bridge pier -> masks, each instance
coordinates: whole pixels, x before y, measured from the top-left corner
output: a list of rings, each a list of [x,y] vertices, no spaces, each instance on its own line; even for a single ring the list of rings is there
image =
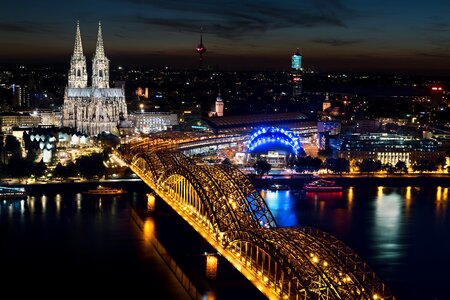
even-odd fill
[[[209,279],[216,279],[217,275],[218,267],[218,259],[216,254],[213,254],[205,253],[206,259],[206,277]]]
[[[156,199],[154,194],[152,193],[147,193],[147,211],[148,213],[152,213],[155,209],[155,201]]]

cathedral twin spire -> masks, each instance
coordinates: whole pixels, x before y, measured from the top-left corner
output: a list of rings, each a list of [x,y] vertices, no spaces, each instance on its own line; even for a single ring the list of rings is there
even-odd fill
[[[69,73],[68,88],[87,88],[87,78],[86,59],[83,53],[80,30],[78,20],[77,22],[76,36],[75,43],[74,52],[71,59],[71,65]],[[101,26],[101,21],[99,23],[96,48],[92,67],[92,88],[109,88],[109,61],[105,55],[104,50]]]
[[[77,21],[76,36],[74,51],[74,56],[83,56],[83,49],[82,45],[81,36],[79,25],[79,21]]]
[[[92,86],[96,88],[109,88],[109,61],[106,57],[104,51],[103,41],[102,36],[101,23],[99,22],[97,41],[95,54],[93,59],[92,76]]]
[[[83,88],[87,87],[87,78],[86,59],[83,53],[80,30],[79,26],[79,22],[77,20],[77,27],[76,32],[75,45],[73,54],[71,58],[71,67],[69,71],[68,80],[68,88]]]

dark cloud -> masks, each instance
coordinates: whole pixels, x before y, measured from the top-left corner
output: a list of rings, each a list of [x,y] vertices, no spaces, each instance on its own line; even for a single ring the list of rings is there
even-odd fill
[[[22,33],[34,33],[40,31],[33,27],[29,27],[28,25],[21,25],[4,23],[0,23],[0,31],[3,32]]]
[[[291,28],[307,28],[323,26],[340,27],[346,27],[345,20],[351,17],[356,17],[358,13],[342,4],[341,1],[331,0],[287,2],[283,1],[272,2],[266,1],[225,1],[221,4],[214,1],[185,1],[181,5],[179,1],[169,0],[164,1],[126,0],[117,0],[135,4],[152,6],[154,8],[138,16],[129,17],[128,21],[139,22],[148,25],[157,25],[172,31],[193,31],[198,32],[200,25],[204,27],[206,32],[227,39],[234,39],[278,29]],[[162,11],[167,14],[161,13],[154,17],[151,15],[154,10]]]
[[[418,52],[417,54],[420,56],[430,58],[448,58],[446,59],[450,58],[450,54],[448,54],[440,52]]]
[[[319,44],[322,44],[336,47],[350,45],[355,44],[359,44],[363,42],[363,40],[347,40],[331,38],[332,39],[315,39],[311,40],[311,42]]]
[[[448,23],[444,21],[435,20],[431,20],[429,24],[424,28],[424,31],[428,32],[437,33],[446,33],[449,31],[449,27],[450,27]]]
[[[55,29],[54,31],[52,27],[56,25],[55,24],[51,24],[32,22],[22,22],[18,24],[8,23],[0,23],[0,32],[11,33],[33,33],[31,34],[38,33],[55,33]]]
[[[175,20],[169,19],[154,18],[141,16],[137,16],[130,19],[134,21],[140,23],[147,25],[153,25],[162,27],[176,32],[180,31],[191,32],[196,31],[197,33],[200,29],[198,22],[194,25],[193,20],[189,19],[179,19]]]
[[[116,33],[114,35],[119,38],[122,39],[126,39],[130,37],[128,36],[126,36],[122,34]]]

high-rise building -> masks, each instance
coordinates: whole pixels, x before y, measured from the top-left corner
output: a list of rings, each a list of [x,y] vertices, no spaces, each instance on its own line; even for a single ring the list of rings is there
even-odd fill
[[[13,88],[13,106],[17,108],[29,108],[30,106],[30,96],[27,85],[15,85],[14,83]]]
[[[294,53],[292,57],[292,61],[291,68],[295,70],[302,70],[302,57],[300,53],[298,47],[296,53]]]
[[[103,132],[114,132],[120,121],[127,119],[127,108],[125,98],[125,93],[123,88],[109,88],[109,60],[105,55],[101,27],[101,23],[99,23],[96,48],[92,63],[92,86],[88,88],[88,76],[86,68],[86,59],[83,53],[79,24],[77,21],[76,37],[74,51],[72,56],[68,78],[68,84],[65,90],[62,121],[63,126],[73,128],[80,132],[90,135],[96,135]]]
[[[431,103],[432,108],[436,109],[438,106],[442,104],[444,91],[443,87],[438,85],[433,85],[431,88],[430,99],[431,97],[430,105]]]
[[[298,96],[302,94],[302,75],[303,71],[302,64],[302,57],[300,53],[298,47],[297,50],[292,56],[291,63],[291,76],[293,92],[293,97]]]

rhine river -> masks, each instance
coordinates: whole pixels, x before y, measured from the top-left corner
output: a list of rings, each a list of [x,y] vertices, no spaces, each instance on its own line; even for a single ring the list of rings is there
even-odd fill
[[[144,294],[153,299],[189,299],[173,275],[145,242],[147,237],[136,226],[130,216],[130,211],[146,208],[146,194],[150,190],[139,181],[123,186],[130,192],[124,196],[111,198],[87,196],[81,193],[86,187],[78,184],[40,187],[33,190],[25,200],[5,200],[0,203],[0,264],[4,277],[1,286],[11,286],[10,292],[25,295],[40,295],[59,299],[73,295],[84,296],[88,294],[101,296],[123,294],[128,298]],[[279,226],[312,226],[333,234],[356,251],[388,286],[399,300],[408,299],[432,300],[450,299],[450,285],[447,280],[450,267],[450,236],[449,187],[402,187],[354,186],[339,193],[307,194],[294,190],[273,192],[264,189],[260,190]],[[219,262],[217,281],[210,282],[189,269],[204,270],[204,252],[213,250],[177,216],[157,199],[152,230],[163,246],[173,252],[174,260],[179,262],[191,279],[206,289],[212,288],[216,294],[216,299],[239,299],[241,295],[251,299],[264,299],[259,294],[223,262]]]

